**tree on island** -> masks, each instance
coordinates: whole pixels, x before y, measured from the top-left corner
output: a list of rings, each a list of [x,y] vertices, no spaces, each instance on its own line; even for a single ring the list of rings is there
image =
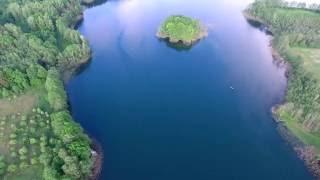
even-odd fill
[[[172,15],[174,16],[169,16],[165,21],[160,27],[158,33],[157,31],[157,36],[161,39],[167,39],[172,43],[181,43],[184,45],[189,46],[193,44],[199,40],[207,36],[208,34],[207,28],[206,28],[202,25],[200,21],[193,19],[192,18],[180,15]]]

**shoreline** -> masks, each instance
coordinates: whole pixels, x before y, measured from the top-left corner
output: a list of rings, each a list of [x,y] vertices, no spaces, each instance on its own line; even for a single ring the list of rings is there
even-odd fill
[[[102,169],[103,159],[104,156],[102,147],[98,141],[93,137],[85,130],[85,134],[87,134],[91,141],[91,154],[93,158],[93,163],[91,171],[91,173],[88,178],[88,179],[93,180],[98,180],[101,174]],[[62,75],[65,88],[67,86],[66,85],[72,78],[78,74],[79,74],[90,64],[92,57],[92,52],[90,47],[90,52],[89,56],[83,59],[82,59],[80,63],[72,66],[70,66],[63,70]],[[80,15],[78,15],[74,22],[70,25],[72,29],[78,30],[79,25],[83,22],[84,18],[83,14],[86,9],[87,8],[91,5],[95,3],[97,0],[90,0],[90,3],[84,3],[85,8],[86,7]],[[72,107],[68,98],[67,100],[69,105],[69,110],[72,117]],[[72,120],[76,121],[76,118]],[[81,36],[83,35],[80,32]]]
[[[194,38],[189,41],[187,41],[179,39],[174,39],[171,37],[162,33],[161,32],[161,26],[159,29],[156,34],[156,37],[162,40],[165,40],[169,42],[170,43],[176,44],[180,44],[186,46],[191,46],[195,44],[201,40],[207,37],[209,33],[208,34],[208,29],[203,25],[201,25],[201,31],[198,36]]]
[[[283,120],[278,117],[277,112],[280,106],[286,102],[285,97],[280,103],[275,105],[271,107],[271,111],[273,119],[276,124],[281,137],[290,144],[295,152],[298,156],[304,163],[307,168],[316,179],[320,179],[320,163],[317,157],[316,151],[314,147],[303,142],[294,134],[290,130],[285,124]],[[270,38],[270,42],[269,47],[272,54],[273,60],[279,68],[284,68],[285,72],[285,75],[287,82],[292,70],[292,66],[287,60],[283,58],[273,45],[272,40],[273,36],[271,31]],[[243,14],[246,19],[250,24],[253,23],[259,24],[265,26],[267,29],[267,34],[269,31],[269,26],[262,20],[258,18],[252,16],[244,11]],[[285,94],[287,94],[288,87],[286,87]]]
[[[162,34],[158,32],[156,35],[156,37],[158,37],[160,39],[168,41],[170,43],[176,44],[180,44],[186,46],[191,46],[195,44],[201,40],[208,36],[208,32],[204,32],[199,35],[200,36],[196,38],[191,40],[192,41],[187,41],[175,39],[173,39],[168,36]]]
[[[91,137],[90,138],[92,141],[92,147],[91,147],[93,151],[92,150],[93,157],[94,155],[95,160],[93,164],[92,172],[90,176],[89,177],[90,180],[98,180],[101,174],[102,170],[103,158],[104,158],[103,154],[103,150],[101,145],[95,138]]]

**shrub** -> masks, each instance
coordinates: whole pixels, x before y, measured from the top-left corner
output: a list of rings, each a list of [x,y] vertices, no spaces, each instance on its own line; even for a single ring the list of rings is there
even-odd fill
[[[12,152],[11,151],[10,156],[13,158],[17,157],[17,153],[16,152]]]
[[[24,146],[20,149],[19,150],[19,154],[22,155],[27,154],[28,153],[28,149]]]
[[[30,165],[26,162],[22,162],[19,164],[19,168],[22,169],[23,169],[29,166]]]
[[[32,145],[37,143],[37,140],[34,138],[30,138],[30,144]]]
[[[12,164],[8,166],[7,170],[9,173],[13,173],[17,171],[18,167],[16,165]]]
[[[17,140],[10,140],[9,143],[9,145],[16,145],[17,144]]]
[[[30,162],[33,166],[34,165],[38,163],[38,159],[34,157],[35,158],[31,158]]]

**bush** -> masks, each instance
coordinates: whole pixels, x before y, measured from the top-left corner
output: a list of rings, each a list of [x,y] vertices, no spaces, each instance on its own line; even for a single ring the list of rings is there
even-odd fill
[[[15,133],[11,133],[13,134],[10,134],[10,139],[14,139],[18,137],[17,136]]]
[[[16,145],[17,144],[17,140],[10,140],[9,143],[9,145]]]
[[[13,173],[17,171],[18,169],[18,167],[16,165],[12,164],[8,166],[7,170],[9,173]]]
[[[34,138],[30,138],[30,144],[32,145],[37,143],[37,140]]]
[[[26,162],[22,162],[19,164],[19,168],[22,169],[23,169],[29,166],[30,165]]]
[[[48,93],[48,100],[50,104],[51,107],[56,111],[64,109],[67,107],[67,96],[64,90],[63,84],[61,80],[60,81],[60,76],[59,72],[55,69],[53,68],[48,71],[48,75],[47,77],[45,86]]]
[[[17,157],[17,153],[16,152],[12,152],[11,151],[10,156],[13,158]]]
[[[19,150],[19,154],[22,155],[27,154],[28,153],[28,149],[24,146],[20,149]]]
[[[32,165],[34,165],[38,163],[38,159],[34,157],[35,158],[31,158],[30,163]]]

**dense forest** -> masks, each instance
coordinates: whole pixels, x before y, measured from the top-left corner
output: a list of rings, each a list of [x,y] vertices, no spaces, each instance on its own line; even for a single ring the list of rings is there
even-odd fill
[[[304,3],[289,3],[279,0],[259,0],[252,4],[245,12],[248,19],[259,21],[267,26],[273,35],[273,47],[290,65],[290,72],[288,82],[288,88],[286,98],[286,102],[278,108],[276,114],[289,130],[308,146],[312,146],[316,150],[315,154],[320,154],[320,60],[320,5],[312,4],[308,6]],[[315,159],[319,158],[315,155]]]
[[[88,44],[80,34],[73,28],[81,16],[83,9],[81,0],[0,0],[0,115],[0,179],[87,179],[90,175],[92,169],[94,158],[91,151],[91,141],[78,124],[74,122],[68,110],[67,96],[61,76],[67,71],[74,69],[89,60],[90,52]]]

